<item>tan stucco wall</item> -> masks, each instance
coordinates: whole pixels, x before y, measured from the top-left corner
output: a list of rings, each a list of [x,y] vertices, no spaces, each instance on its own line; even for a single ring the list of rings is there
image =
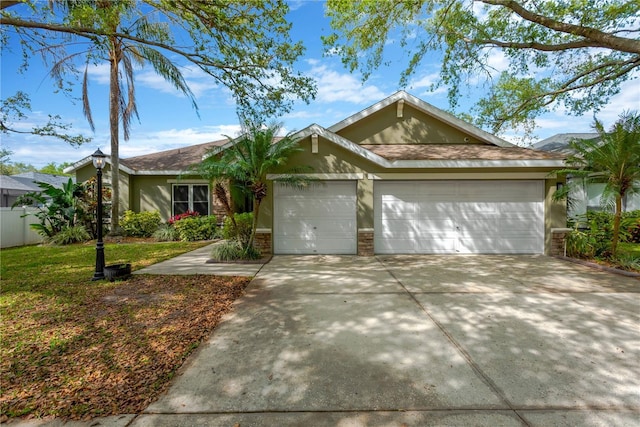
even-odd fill
[[[397,102],[337,132],[341,136],[353,142],[361,144],[451,144],[480,143],[476,138],[406,104],[404,105],[402,117],[397,118]]]
[[[442,179],[462,179],[483,180],[488,179],[499,180],[536,179],[545,181],[544,207],[545,211],[545,253],[549,253],[551,245],[551,228],[565,227],[565,211],[563,202],[554,202],[551,197],[556,188],[556,180],[551,174],[551,168],[479,168],[437,169],[387,169],[363,158],[335,144],[320,137],[318,145],[318,153],[311,153],[311,141],[309,137],[300,142],[303,151],[294,155],[289,164],[303,164],[312,166],[314,174],[360,174],[361,178],[357,180],[358,211],[357,215],[358,229],[370,229],[374,227],[373,203],[373,190],[375,179],[370,179],[369,174],[377,175],[384,179],[392,178],[405,180]],[[273,229],[273,184],[269,183],[267,198],[263,200],[257,226],[262,229]],[[336,175],[337,179],[344,179]],[[283,168],[280,173],[287,169]]]
[[[132,190],[132,198],[134,202],[131,209],[136,212],[153,211],[158,211],[164,221],[171,217],[171,198],[172,184],[168,181],[171,179],[176,180],[176,176],[137,176],[133,181]]]

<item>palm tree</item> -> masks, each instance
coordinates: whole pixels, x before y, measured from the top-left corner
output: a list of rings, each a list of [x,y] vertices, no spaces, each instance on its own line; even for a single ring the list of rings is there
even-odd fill
[[[302,151],[297,139],[293,138],[291,134],[281,137],[276,136],[281,130],[281,124],[273,124],[267,127],[251,124],[246,124],[242,135],[228,144],[227,148],[219,154],[215,148],[197,168],[200,174],[212,180],[242,183],[253,199],[253,220],[251,234],[245,250],[251,248],[254,243],[261,203],[267,195],[267,174],[279,172],[278,182],[298,187],[305,187],[310,182],[310,178],[300,174],[307,172],[311,169],[304,166],[292,168],[285,168],[288,159],[297,152]]]
[[[640,113],[627,111],[622,114],[607,133],[601,121],[596,119],[593,126],[600,138],[589,140],[575,140],[570,143],[570,147],[575,153],[566,160],[570,168],[558,172],[565,174],[570,174],[577,178],[583,178],[585,183],[606,183],[603,196],[613,198],[615,202],[615,209],[611,250],[613,256],[617,254],[617,249],[622,211],[622,200],[629,194],[639,191],[638,184],[640,180]],[[582,184],[580,179],[572,179],[566,187],[556,193],[555,199],[565,198],[573,186]]]
[[[64,63],[79,55],[86,55],[86,60],[82,86],[83,111],[92,130],[95,130],[88,94],[88,79],[89,65],[101,60],[109,60],[110,72],[109,116],[110,126],[111,172],[112,205],[111,210],[112,232],[117,232],[119,227],[119,141],[120,121],[122,125],[124,141],[129,140],[131,121],[133,117],[139,118],[135,99],[134,64],[141,66],[149,62],[155,72],[188,97],[197,111],[195,98],[178,67],[174,64],[158,50],[145,43],[128,40],[110,34],[103,40],[96,37],[88,51],[78,52],[64,58],[53,66],[52,74],[60,80],[66,69]],[[134,0],[65,0],[58,3],[69,14],[70,20],[77,24],[89,27],[97,26],[111,34],[121,33],[137,36],[142,40],[162,43],[169,42],[171,38],[167,24],[150,21],[146,15],[139,16],[132,22],[126,22],[130,12],[138,6]]]

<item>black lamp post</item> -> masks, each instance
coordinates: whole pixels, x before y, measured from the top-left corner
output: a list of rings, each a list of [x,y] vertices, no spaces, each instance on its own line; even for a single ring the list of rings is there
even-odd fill
[[[105,278],[104,273],[105,262],[104,257],[103,231],[102,216],[103,211],[102,196],[102,170],[105,164],[106,155],[98,148],[92,155],[93,164],[97,171],[97,232],[96,257],[95,272],[92,281],[102,280]]]

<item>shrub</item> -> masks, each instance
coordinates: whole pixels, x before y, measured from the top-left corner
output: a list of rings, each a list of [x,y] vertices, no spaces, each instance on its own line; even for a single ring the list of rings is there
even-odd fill
[[[173,225],[178,221],[179,221],[183,219],[194,217],[198,217],[200,215],[198,212],[187,210],[186,212],[172,216],[167,222],[169,223],[167,224]]]
[[[162,220],[158,211],[148,211],[137,213],[127,210],[120,222],[121,227],[125,236],[140,237],[151,237],[158,228]]]
[[[221,261],[230,261],[242,259],[243,251],[241,246],[238,241],[232,240],[227,240],[215,245],[212,249],[211,255],[214,260]]]
[[[171,225],[167,224],[161,224],[158,229],[154,233],[152,237],[158,241],[176,241],[180,240],[180,236],[178,230]]]
[[[627,241],[633,243],[640,243],[640,210],[634,210],[636,211],[627,212],[623,213],[623,222],[626,230],[628,234]]]
[[[214,260],[221,261],[248,260],[259,259],[261,255],[259,251],[252,247],[245,251],[239,241],[235,240],[228,240],[218,244],[213,247],[211,255]]]
[[[64,226],[62,230],[53,236],[48,240],[55,245],[63,245],[84,242],[92,239],[90,235],[84,226]]]
[[[211,240],[217,236],[217,225],[215,216],[202,216],[203,218],[198,215],[181,218],[180,220],[174,221],[173,226],[176,229],[181,240],[186,241]]]
[[[615,259],[611,260],[620,268],[631,271],[640,271],[640,259],[633,254],[620,254]]]
[[[230,217],[226,217],[223,224],[222,237],[227,240],[236,240],[244,247],[246,247],[249,241],[252,229],[253,221],[253,214],[249,212],[247,213],[237,213],[233,215],[236,222],[237,228],[234,227]]]

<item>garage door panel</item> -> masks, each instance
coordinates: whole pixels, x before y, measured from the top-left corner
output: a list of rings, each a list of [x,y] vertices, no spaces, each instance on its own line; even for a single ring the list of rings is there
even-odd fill
[[[463,236],[476,236],[480,237],[484,234],[490,233],[493,234],[499,234],[499,222],[498,218],[477,218],[475,219],[469,219],[465,222],[461,222],[457,227],[457,231]]]
[[[275,242],[275,251],[279,253],[298,254],[314,253],[316,249],[316,245],[314,240],[297,239],[292,237],[287,239],[281,239]]]
[[[375,251],[381,254],[387,254],[400,253],[405,254],[418,253],[413,242],[409,240],[405,239],[398,239],[388,238],[376,244]]]
[[[274,182],[274,253],[281,254],[353,254],[357,252],[356,185],[354,181],[345,182],[335,181],[316,185],[303,189],[289,188]]]
[[[414,249],[412,253],[452,253],[455,251],[456,243],[456,236],[448,236],[436,236],[426,237],[417,241]]]
[[[385,253],[541,253],[544,249],[544,200],[543,181],[429,181],[397,182],[376,182],[374,188],[374,246],[376,252]],[[401,194],[402,201],[397,203],[396,191]]]

